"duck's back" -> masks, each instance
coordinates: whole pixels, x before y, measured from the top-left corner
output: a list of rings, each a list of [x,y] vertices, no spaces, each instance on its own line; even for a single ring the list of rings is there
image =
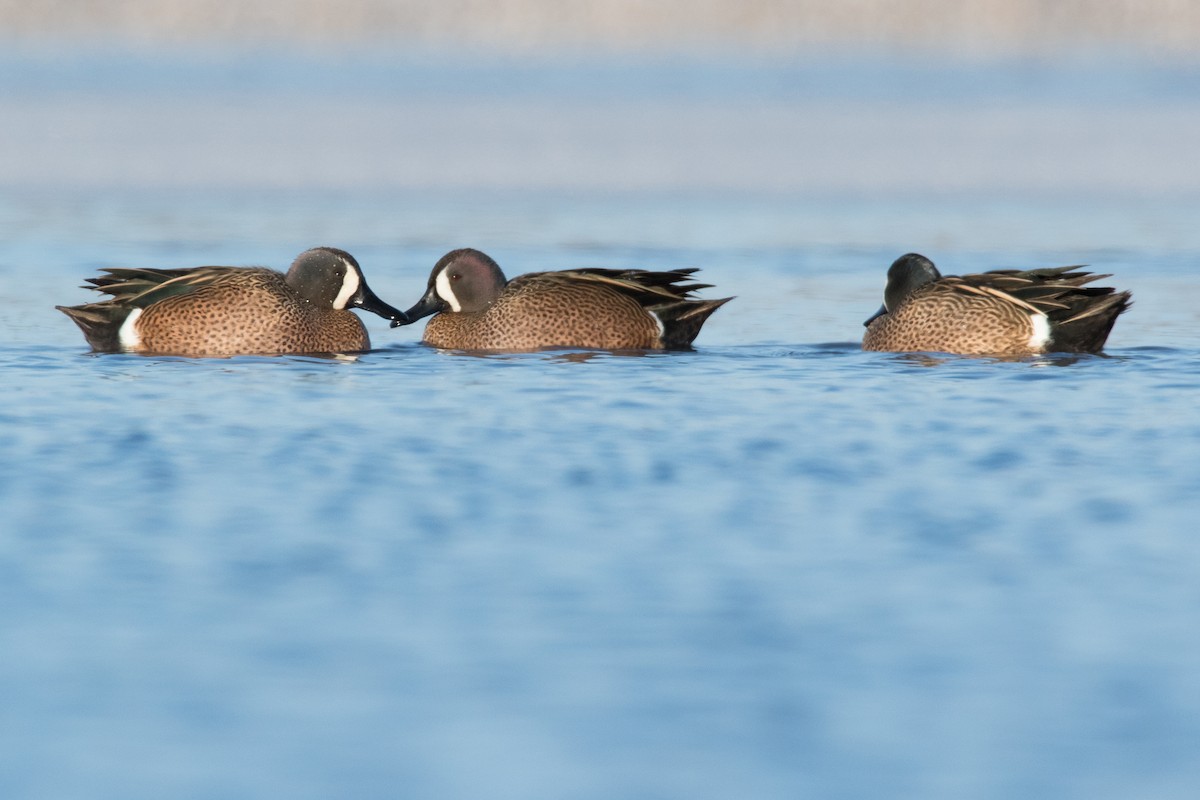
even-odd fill
[[[529,273],[511,280],[487,309],[474,313],[442,313],[433,317],[425,328],[424,341],[441,348],[520,351],[556,347],[572,347],[590,349],[660,349],[662,329],[656,317],[633,296],[616,288],[602,276],[582,271]]]
[[[138,324],[141,346],[147,352],[201,355],[351,352],[369,349],[369,339],[361,321],[348,310],[322,309],[298,296],[287,284],[282,273],[265,269],[247,269],[228,272],[222,279],[197,287],[188,293],[169,297],[146,308]]]
[[[944,276],[914,291],[896,308],[870,322],[862,343],[865,350],[946,352],[968,355],[1025,355],[1049,352],[1100,353],[1118,316],[1130,307],[1130,292],[1087,285],[1108,275],[1095,275],[1070,266],[1027,270],[1001,270],[962,276]]]
[[[1031,352],[1031,340],[1035,333],[1029,310],[992,295],[967,291],[943,281],[918,290],[896,309],[872,321],[865,333],[862,347],[866,350],[946,352],[970,355],[1021,355]]]

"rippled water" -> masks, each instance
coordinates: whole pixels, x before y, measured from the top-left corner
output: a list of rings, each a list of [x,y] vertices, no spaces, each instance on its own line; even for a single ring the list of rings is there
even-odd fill
[[[1200,783],[1200,645],[1193,634],[1199,606],[1200,359],[1195,201],[1032,195],[766,194],[724,188],[632,190],[586,185],[576,191],[512,186],[487,192],[393,188],[166,187],[10,185],[0,193],[0,690],[0,792],[9,797],[1080,797],[1192,797]],[[416,300],[438,255],[467,243],[490,251],[510,273],[577,266],[701,266],[711,296],[738,295],[708,323],[693,352],[642,356],[570,352],[484,357],[440,353],[416,344],[420,331],[367,319],[377,350],[354,361],[295,358],[179,359],[89,355],[77,330],[51,306],[85,300],[77,283],[103,265],[285,264],[313,244],[345,246],[359,258],[375,291],[401,308]],[[950,271],[1087,261],[1135,295],[1104,356],[1003,361],[861,353],[861,321],[878,306],[886,264],[905,250],[921,249]]]

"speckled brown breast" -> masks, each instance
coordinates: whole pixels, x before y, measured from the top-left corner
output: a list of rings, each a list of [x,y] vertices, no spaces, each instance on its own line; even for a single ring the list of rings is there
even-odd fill
[[[443,312],[433,317],[425,328],[424,341],[432,346],[448,349],[524,351],[553,347],[568,347],[606,349],[659,349],[663,347],[659,325],[653,316],[634,299],[618,291],[593,283],[574,283],[568,280],[546,279],[543,274],[514,279],[485,311],[474,313]]]
[[[369,337],[361,321],[348,310],[320,309],[298,297],[285,283],[283,275],[267,270],[247,270],[238,273],[236,278],[201,287],[191,293],[165,299],[148,307],[134,325],[142,341],[137,352],[197,356],[252,354],[341,353],[364,351],[370,348]]]
[[[863,339],[863,349],[878,351],[922,351],[972,355],[1023,355],[1037,352],[1029,346],[1033,328],[1028,311],[998,297],[960,292],[941,285],[934,285],[916,292],[896,309],[876,319],[868,326]]]

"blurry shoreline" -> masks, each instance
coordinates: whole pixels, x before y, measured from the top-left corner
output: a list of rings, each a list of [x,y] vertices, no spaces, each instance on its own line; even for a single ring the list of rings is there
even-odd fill
[[[801,53],[811,48],[865,50],[886,54],[939,54],[961,57],[1039,56],[1109,52],[1155,58],[1193,58],[1200,53],[1200,5],[1163,0],[927,0],[864,0],[834,4],[823,0],[625,0],[509,0],[502,4],[480,0],[291,0],[248,4],[222,0],[107,0],[85,4],[29,4],[0,0],[0,38],[9,42],[95,40],[136,44],[222,44],[231,45],[319,43],[408,46],[519,53],[571,53],[579,50],[664,53],[723,52],[769,56]]]
[[[489,58],[477,52],[403,51],[377,60],[366,47],[205,49],[190,46],[139,53],[93,43],[65,53],[0,53],[0,188],[201,188],[349,190],[728,193],[836,198],[930,197],[1061,198],[1131,202],[1193,201],[1200,182],[1200,163],[1192,155],[1200,138],[1200,83],[1195,66],[1139,66],[1114,59],[1071,65],[1013,61],[976,65],[895,59],[809,58],[770,63],[640,56],[609,59]]]

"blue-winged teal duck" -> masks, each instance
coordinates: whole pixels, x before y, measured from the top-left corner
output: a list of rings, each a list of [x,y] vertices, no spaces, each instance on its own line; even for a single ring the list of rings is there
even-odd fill
[[[1093,287],[1084,285],[1111,276],[1090,274],[1075,266],[1029,270],[1000,270],[961,276],[942,276],[930,260],[912,252],[896,260],[889,269],[883,308],[868,320],[862,346],[865,350],[939,352],[972,355],[1024,355],[1055,352],[1095,353],[1101,350],[1118,316],[1131,306],[1131,293],[1107,287]]]
[[[709,285],[689,282],[695,268],[658,272],[638,270],[582,269],[524,274],[508,282],[494,259],[474,249],[457,249],[442,257],[433,269],[424,298],[405,313],[411,322],[434,313],[426,328],[423,340],[432,346],[448,349],[502,351],[529,351],[554,347],[622,350],[688,349],[708,317],[731,298],[700,300],[691,293]]]
[[[365,326],[348,308],[362,308],[394,321],[406,321],[404,313],[382,302],[367,285],[359,265],[349,253],[335,248],[322,247],[309,250],[297,257],[286,275],[272,269],[212,266],[187,269],[110,268],[99,277],[88,279],[89,288],[112,296],[109,300],[72,307],[57,306],[79,326],[95,351],[194,356],[224,356],[246,354],[347,353],[369,350],[370,342]]]

